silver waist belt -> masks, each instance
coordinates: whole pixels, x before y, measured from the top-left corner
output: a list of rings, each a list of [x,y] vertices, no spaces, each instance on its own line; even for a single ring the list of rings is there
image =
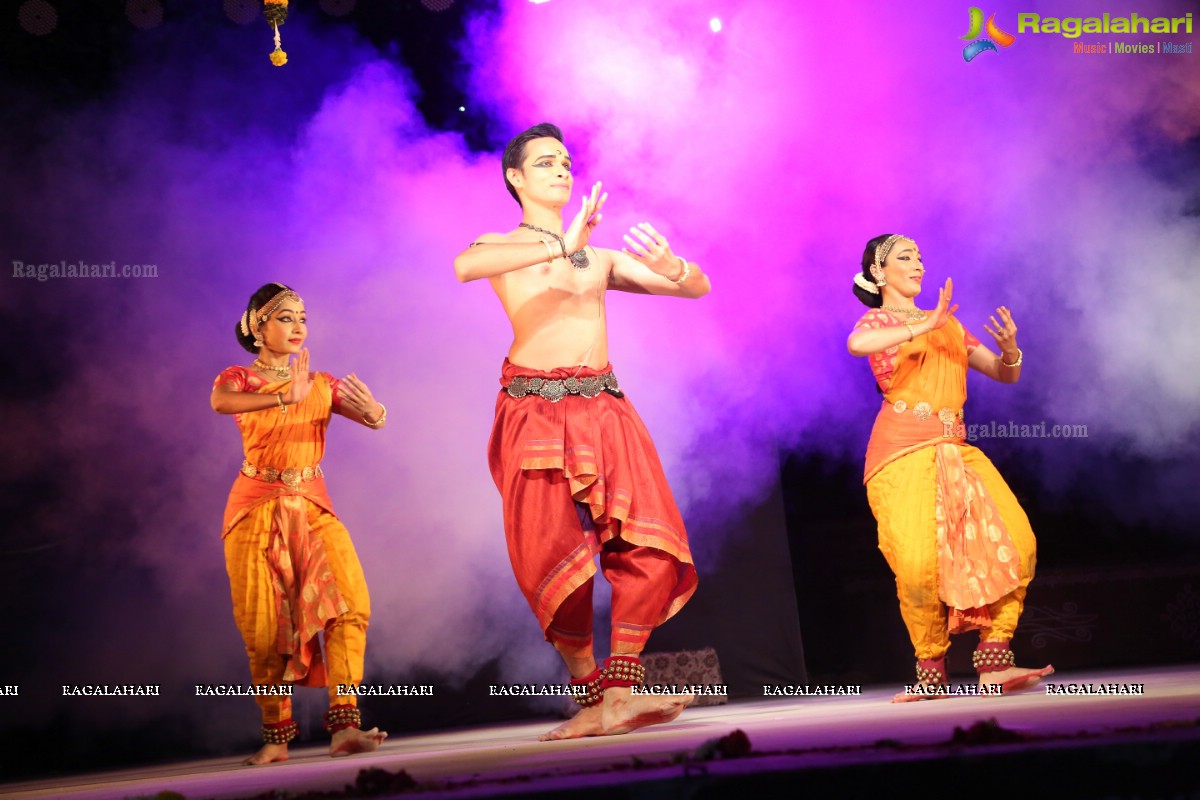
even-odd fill
[[[531,395],[536,395],[555,404],[567,395],[577,395],[587,398],[594,398],[604,391],[619,398],[624,396],[613,373],[610,371],[599,375],[582,378],[573,377],[561,380],[555,379],[549,380],[538,377],[531,378],[520,376],[513,378],[504,390],[512,397],[518,399]]]

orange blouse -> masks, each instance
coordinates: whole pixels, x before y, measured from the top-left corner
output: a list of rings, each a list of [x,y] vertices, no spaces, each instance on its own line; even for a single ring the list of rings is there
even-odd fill
[[[966,381],[969,354],[981,343],[953,317],[940,328],[869,357],[872,371],[884,396],[868,445],[864,476],[864,484],[884,466],[899,457],[922,447],[939,443],[962,442],[965,438],[963,407],[967,398]],[[854,330],[889,327],[902,327],[905,321],[902,317],[879,309],[873,309],[862,316]]]
[[[285,414],[277,407],[233,415],[242,437],[245,461],[231,491],[225,514],[223,530],[226,534],[248,510],[259,503],[284,494],[301,494],[332,513],[332,507],[319,466],[324,455],[326,433],[333,411],[340,407],[340,382],[329,373],[312,373],[313,387],[303,402],[287,406]],[[235,391],[252,392],[269,395],[287,391],[290,379],[268,381],[246,367],[232,366],[220,372],[213,386],[227,385]]]

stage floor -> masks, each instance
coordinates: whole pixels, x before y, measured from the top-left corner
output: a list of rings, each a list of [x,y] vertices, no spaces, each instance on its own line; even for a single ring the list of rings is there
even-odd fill
[[[293,797],[302,792],[343,790],[365,768],[407,772],[422,788],[420,797],[529,796],[575,788],[603,789],[609,797],[630,795],[630,787],[641,786],[638,797],[679,792],[679,782],[737,777],[745,788],[747,779],[771,775],[776,787],[797,776],[823,770],[825,781],[836,780],[836,770],[882,764],[964,756],[1009,758],[1015,754],[1054,751],[1064,766],[1073,762],[1064,754],[1084,748],[1095,752],[1106,747],[1150,747],[1185,757],[1200,740],[1200,665],[1114,672],[1058,673],[1046,681],[1052,684],[1144,684],[1145,696],[1049,694],[1043,689],[1000,698],[968,697],[894,705],[888,699],[898,687],[865,687],[860,696],[765,699],[687,710],[673,723],[620,736],[542,743],[535,738],[556,723],[551,720],[391,738],[376,753],[334,760],[317,747],[294,748],[289,762],[252,769],[228,759],[211,759],[38,781],[0,785],[0,796],[14,798],[71,798],[75,800],[144,797],[168,790],[190,798],[246,798],[274,791]],[[696,753],[705,743],[740,729],[748,736],[752,751],[748,757],[704,761]],[[1003,730],[1018,733],[1014,743],[950,744],[954,730],[993,718]],[[1005,784],[1011,797],[1013,774],[977,775],[981,783]],[[1187,762],[1199,777],[1200,768]]]

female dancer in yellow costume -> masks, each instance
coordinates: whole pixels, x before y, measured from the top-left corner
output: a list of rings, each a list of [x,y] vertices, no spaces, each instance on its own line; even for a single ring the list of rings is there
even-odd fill
[[[328,374],[309,372],[309,352],[303,345],[308,333],[304,302],[285,284],[265,284],[252,296],[236,330],[240,345],[256,356],[251,367],[230,366],[217,377],[210,400],[215,412],[233,415],[242,436],[245,460],[231,490],[224,517],[223,535],[236,624],[243,637],[263,719],[264,746],[244,763],[263,764],[287,759],[287,745],[299,732],[291,713],[290,686],[328,686],[330,703],[324,726],[332,735],[330,754],[336,756],[375,750],[387,735],[376,728],[363,732],[355,694],[345,690],[361,683],[370,608],[364,576],[348,532],[333,511],[320,466],[332,411],[376,430],[384,425],[387,411],[353,373],[340,381]],[[316,634],[324,632],[324,660]]]
[[[980,450],[967,444],[963,412],[968,366],[1004,384],[1018,381],[1023,355],[1016,342],[1017,328],[1007,307],[1000,307],[985,326],[1002,352],[996,355],[969,333],[953,315],[951,279],[946,280],[935,309],[925,312],[914,305],[926,273],[915,241],[903,235],[884,235],[868,241],[853,291],[870,310],[860,318],[848,340],[850,354],[868,357],[883,398],[868,445],[864,478],[870,506],[878,523],[879,546],[895,575],[901,612],[915,650],[919,691],[897,694],[895,701],[931,696],[927,688],[946,685],[945,655],[950,645],[949,634],[978,629],[981,637],[972,659],[982,685],[1000,684],[1005,692],[1028,688],[1054,670],[1018,668],[1010,645],[1036,564],[1035,538],[1026,515],[1000,474]]]

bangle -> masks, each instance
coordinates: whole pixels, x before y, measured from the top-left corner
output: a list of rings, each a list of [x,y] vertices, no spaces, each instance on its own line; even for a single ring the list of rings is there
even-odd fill
[[[1010,368],[1015,368],[1021,366],[1023,359],[1023,351],[1018,347],[1018,355],[1015,363],[1009,364],[1004,361],[1004,355],[1000,355],[1000,363],[1004,366]]]
[[[564,238],[553,233],[549,234],[559,243],[562,253],[561,257],[566,258],[567,256],[567,252],[565,247],[565,243]],[[552,255],[552,259],[554,258]]]
[[[913,341],[915,337],[915,333],[913,328],[910,322],[906,321],[905,320],[904,324],[907,328],[910,335],[909,342]]]
[[[387,417],[387,410],[385,405],[380,402],[379,404],[382,410],[382,412],[378,420],[374,422],[368,422],[364,414],[363,421],[370,428],[376,429],[383,425]]]
[[[555,257],[553,254],[551,246],[549,241],[543,239],[542,242],[545,246],[547,250],[548,255],[548,259],[547,264],[553,261]]]
[[[286,415],[287,409],[283,399],[283,392],[277,393],[278,406],[280,410],[281,414]]]
[[[675,279],[673,282],[680,286],[690,275],[690,264],[687,260],[677,256],[682,264],[683,266],[683,270],[679,278]]]

